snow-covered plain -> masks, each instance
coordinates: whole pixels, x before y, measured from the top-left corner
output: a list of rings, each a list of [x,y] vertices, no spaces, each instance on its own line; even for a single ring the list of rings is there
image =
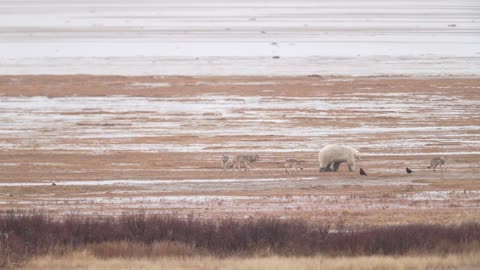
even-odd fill
[[[450,1],[444,0],[397,1],[351,0],[332,1],[282,0],[264,2],[229,0],[222,1],[192,0],[164,1],[144,0],[138,1],[116,0],[87,1],[83,0],[59,1],[38,0],[34,1],[0,1],[0,74],[117,74],[136,75],[151,74],[174,75],[295,75],[318,74],[369,75],[401,74],[410,75],[478,75],[480,71],[480,2],[473,0]]]

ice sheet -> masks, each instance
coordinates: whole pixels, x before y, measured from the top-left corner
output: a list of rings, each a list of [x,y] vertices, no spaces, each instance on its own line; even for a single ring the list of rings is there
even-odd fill
[[[107,0],[88,2],[80,0],[62,1],[1,1],[0,9],[0,74],[75,74],[79,73],[141,75],[151,74],[174,75],[297,75],[316,74],[373,75],[399,74],[412,75],[478,75],[480,71],[480,35],[479,2],[471,0],[453,1],[442,0],[400,1],[349,0],[335,1],[283,0],[266,2],[229,0],[223,1],[190,0],[168,1],[143,0],[139,1],[118,0],[114,2]]]

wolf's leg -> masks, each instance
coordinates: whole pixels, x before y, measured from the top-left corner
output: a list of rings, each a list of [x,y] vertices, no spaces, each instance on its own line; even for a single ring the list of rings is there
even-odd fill
[[[298,164],[300,163],[296,163],[295,171],[296,169],[296,171],[299,170],[303,170],[303,168]]]
[[[238,168],[239,161],[236,159],[234,159],[232,169],[233,167],[233,171],[235,171],[236,168]]]
[[[245,167],[245,171],[251,170],[250,169],[250,167],[247,161],[245,159],[243,162]]]

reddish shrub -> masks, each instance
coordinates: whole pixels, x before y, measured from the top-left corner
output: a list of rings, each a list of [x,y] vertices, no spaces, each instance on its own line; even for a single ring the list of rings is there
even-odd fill
[[[173,242],[182,244],[215,256],[244,255],[253,255],[260,251],[266,251],[281,255],[312,255],[316,254],[345,255],[404,254],[410,252],[440,253],[461,252],[480,243],[480,223],[471,223],[454,226],[426,225],[411,225],[384,227],[355,231],[329,232],[329,226],[321,225],[313,225],[301,220],[282,220],[267,218],[243,220],[228,219],[217,222],[190,217],[180,218],[173,215],[148,215],[144,213],[125,215],[118,217],[90,218],[69,216],[61,220],[54,219],[47,214],[34,212],[10,212],[0,216],[0,232],[8,234],[8,238],[0,236],[0,266],[24,260],[32,256],[84,247],[89,244],[98,244],[108,242],[124,242],[148,245],[160,242]]]

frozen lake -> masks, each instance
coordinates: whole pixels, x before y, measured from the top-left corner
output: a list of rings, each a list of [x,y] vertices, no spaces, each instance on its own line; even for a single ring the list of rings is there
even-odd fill
[[[263,2],[230,0],[222,1],[191,0],[169,1],[142,0],[133,2],[124,0],[72,1],[4,1],[0,1],[0,74],[75,74],[79,73],[140,75],[151,74],[174,75],[304,75],[308,74],[377,75],[477,75],[480,70],[480,2],[471,0],[453,1],[392,1],[354,0],[332,1],[283,0]]]

